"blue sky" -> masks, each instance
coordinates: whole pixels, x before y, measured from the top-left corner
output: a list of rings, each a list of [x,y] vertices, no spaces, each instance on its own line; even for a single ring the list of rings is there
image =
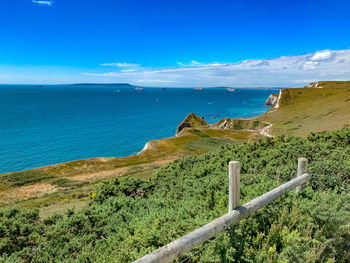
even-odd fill
[[[348,16],[350,12],[350,2],[344,0],[322,1],[306,0],[302,1],[244,0],[159,1],[77,0],[34,1],[30,0],[2,0],[0,4],[0,83],[59,83],[82,82],[130,82],[134,84],[158,86],[214,86],[218,85],[245,86],[289,86],[298,85],[305,81],[331,78],[350,79],[350,72],[342,70],[341,76],[334,71],[340,60],[343,68],[349,65],[350,61],[347,57],[350,46],[350,20]],[[247,60],[258,64],[268,59],[277,59],[281,70],[274,74],[270,74],[271,81],[260,81],[260,74],[266,75],[271,69],[265,69],[259,73],[256,67],[244,69],[244,73],[236,69],[232,71],[232,66]],[[283,55],[298,60],[300,64],[298,70],[287,67],[278,60]],[[331,52],[330,56],[322,61],[308,60],[318,52]],[[303,65],[308,62],[314,62],[313,68],[306,69]],[[279,76],[285,68],[289,69],[284,79]],[[215,72],[208,71],[208,67],[215,68]]]

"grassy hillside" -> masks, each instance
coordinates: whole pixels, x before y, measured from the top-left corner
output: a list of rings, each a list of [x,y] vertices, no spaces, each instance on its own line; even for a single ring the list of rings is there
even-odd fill
[[[349,89],[350,87],[350,81],[321,81],[317,82],[311,83],[305,87],[313,87],[317,85],[318,88],[344,88]]]
[[[136,155],[120,158],[97,158],[75,161],[53,165],[26,171],[4,174],[0,178],[0,193],[2,197],[0,203],[1,207],[14,207],[24,208],[41,207],[43,217],[76,205],[82,207],[88,203],[88,193],[96,188],[97,183],[108,178],[120,176],[148,177],[160,167],[180,157],[193,154],[202,154],[228,143],[240,143],[252,139],[263,137],[255,132],[247,131],[219,130],[214,130],[203,128],[197,129],[187,129],[183,131],[181,136],[153,141],[149,142],[149,148]]]
[[[282,94],[280,102],[280,107],[277,109],[273,109],[262,115],[258,119],[262,121],[266,121],[273,124],[273,128],[269,132],[275,135],[307,135],[311,132],[316,132],[326,130],[334,130],[342,128],[345,125],[350,125],[350,85],[348,88],[347,84],[334,86],[322,84],[331,88],[310,88],[288,89],[282,90]]]
[[[192,128],[208,128],[210,125],[205,121],[203,117],[200,117],[193,113],[191,113],[186,116],[186,117],[180,124],[177,128],[176,133],[177,137],[179,134],[183,129],[191,127]]]
[[[250,144],[226,144],[211,153],[179,159],[159,170],[149,178],[145,179],[129,177],[109,180],[100,185],[96,191],[90,193],[90,205],[81,211],[68,210],[63,214],[40,219],[37,209],[29,211],[13,209],[0,212],[0,260],[11,262],[129,262],[189,232],[227,212],[228,202],[228,161],[233,160],[241,160],[241,198],[244,203],[296,176],[297,158],[302,157],[309,159],[309,169],[312,179],[298,195],[293,191],[226,231],[214,242],[209,245],[205,244],[191,252],[199,252],[185,262],[348,262],[350,251],[346,244],[350,239],[350,183],[350,128],[338,131],[313,134],[305,138],[299,137],[283,137],[269,138]],[[179,258],[178,262],[185,259],[189,254]]]

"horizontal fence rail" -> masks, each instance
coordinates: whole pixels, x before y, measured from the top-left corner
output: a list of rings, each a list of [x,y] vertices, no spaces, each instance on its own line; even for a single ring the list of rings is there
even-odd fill
[[[300,190],[300,186],[309,180],[312,177],[306,172],[307,160],[301,157],[298,161],[298,176],[284,184],[260,196],[241,206],[236,207],[234,210],[197,229],[174,241],[133,262],[136,263],[162,263],[171,262],[178,257],[178,256],[187,252],[199,245],[212,238],[221,232],[236,224],[241,220],[246,218],[253,213],[264,206],[280,197],[291,190],[298,187],[298,191]],[[232,174],[232,171],[238,170],[238,174],[240,169],[230,169],[229,176],[237,177]],[[236,168],[237,162],[233,162],[234,168]],[[235,195],[230,193],[229,198]],[[236,187],[232,187],[232,189],[237,189],[237,185]],[[231,209],[232,205],[231,203],[229,209]]]

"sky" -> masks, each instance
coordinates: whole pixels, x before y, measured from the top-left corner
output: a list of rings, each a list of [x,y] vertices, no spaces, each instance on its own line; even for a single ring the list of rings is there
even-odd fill
[[[191,87],[231,86],[236,87],[298,87],[313,81],[324,80],[350,80],[350,4],[348,0],[319,1],[311,0],[295,1],[253,0],[178,0],[174,1],[142,0],[125,1],[115,0],[0,0],[0,84],[61,84],[83,82],[98,82],[111,83],[126,82],[136,85],[146,86]]]

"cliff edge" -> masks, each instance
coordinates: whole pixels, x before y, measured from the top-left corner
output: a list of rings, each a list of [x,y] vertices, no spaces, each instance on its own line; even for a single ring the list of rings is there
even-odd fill
[[[183,129],[186,128],[206,128],[210,126],[204,119],[204,117],[200,117],[198,116],[194,113],[191,113],[187,115],[187,116],[180,124],[177,128],[175,137],[176,136],[178,136]]]

